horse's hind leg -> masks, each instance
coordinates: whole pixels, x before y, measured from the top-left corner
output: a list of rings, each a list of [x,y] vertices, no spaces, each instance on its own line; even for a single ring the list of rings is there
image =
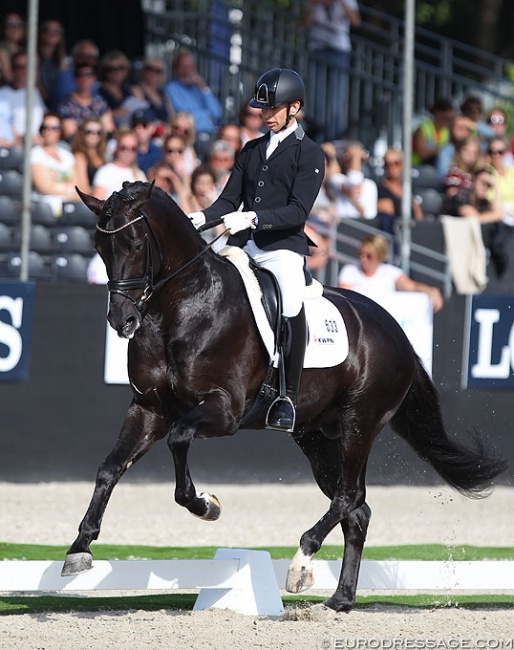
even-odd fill
[[[79,534],[68,551],[62,571],[63,576],[74,575],[92,568],[92,555],[89,548],[92,541],[98,538],[102,519],[110,497],[115,486],[125,471],[148,451],[159,438],[163,437],[166,431],[164,421],[143,410],[139,406],[131,405],[118,439],[113,449],[102,463],[98,471],[93,495],[86,513],[79,526]]]

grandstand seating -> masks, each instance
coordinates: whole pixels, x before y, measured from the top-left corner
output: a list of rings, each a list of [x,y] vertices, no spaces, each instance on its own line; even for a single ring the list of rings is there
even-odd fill
[[[80,201],[76,202],[64,202],[63,205],[62,215],[61,219],[63,224],[81,226],[90,229],[95,229],[96,217],[85,204]]]
[[[52,270],[48,262],[48,259],[34,251],[30,251],[28,257],[28,271],[29,279],[34,280],[44,280],[48,281],[52,279]],[[4,266],[4,274],[9,278],[19,278],[21,266],[21,258],[19,253],[14,253],[9,255]]]
[[[4,224],[11,225],[19,224],[21,219],[21,207],[19,202],[8,196],[4,195],[0,195],[0,222]]]
[[[76,253],[71,253],[69,254],[61,254],[54,257],[52,261],[55,276],[58,281],[85,282],[87,281],[87,269],[90,258]]]
[[[78,253],[92,257],[94,253],[94,249],[91,235],[86,229],[80,226],[58,226],[55,230],[55,251],[61,253]]]
[[[21,198],[23,182],[21,173],[15,169],[4,169],[0,171],[0,195],[5,195],[16,198]]]
[[[22,171],[23,161],[23,149],[16,147],[0,147],[0,170],[11,170]]]

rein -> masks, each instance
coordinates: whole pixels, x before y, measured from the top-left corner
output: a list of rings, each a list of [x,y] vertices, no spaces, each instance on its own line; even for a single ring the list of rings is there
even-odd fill
[[[159,268],[162,261],[162,252],[160,244],[145,213],[141,212],[139,216],[117,228],[109,230],[96,225],[96,229],[104,234],[113,235],[118,233],[139,221],[143,221],[145,242],[145,275],[141,278],[109,280],[107,284],[109,292],[118,294],[132,302],[137,309],[141,312],[146,303],[155,292],[205,254],[227,231],[221,233],[204,247],[192,258],[169,275],[155,283],[154,278],[159,269],[155,270],[152,260],[152,250],[149,239],[148,232],[149,231],[156,245],[159,255]],[[136,300],[127,292],[136,289],[143,289],[142,295]],[[212,227],[218,224],[213,223]]]

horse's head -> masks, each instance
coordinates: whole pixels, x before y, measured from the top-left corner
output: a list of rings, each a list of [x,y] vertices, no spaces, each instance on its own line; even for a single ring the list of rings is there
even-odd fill
[[[141,324],[143,306],[153,290],[154,277],[158,273],[161,262],[161,254],[159,244],[143,210],[152,193],[153,185],[138,183],[124,183],[122,191],[113,193],[107,200],[100,200],[77,189],[79,196],[89,209],[98,216],[95,237],[95,247],[105,264],[109,279],[108,286],[110,297],[109,309],[107,317],[110,324],[120,337],[131,338]]]

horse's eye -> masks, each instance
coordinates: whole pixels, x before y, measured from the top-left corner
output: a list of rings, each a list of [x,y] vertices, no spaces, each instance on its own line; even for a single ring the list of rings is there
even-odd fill
[[[132,247],[134,252],[137,253],[141,252],[143,249],[143,244],[141,240],[136,240],[132,242]]]

